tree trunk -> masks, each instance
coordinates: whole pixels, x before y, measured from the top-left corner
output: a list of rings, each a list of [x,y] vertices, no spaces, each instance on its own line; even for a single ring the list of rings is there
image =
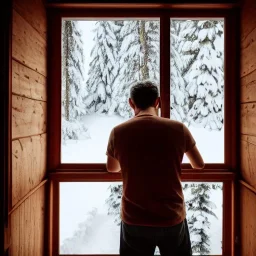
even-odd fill
[[[66,58],[65,63],[66,81],[65,99],[65,117],[68,122],[70,118],[69,108],[70,98],[70,82],[68,68],[69,49],[69,39],[71,31],[71,21],[65,21],[65,26],[66,40],[65,45],[66,43]]]
[[[144,80],[149,79],[148,59],[149,52],[148,51],[147,38],[146,31],[145,27],[146,21],[141,21],[140,26],[140,41],[142,48],[143,53],[143,57],[141,69],[142,79]]]

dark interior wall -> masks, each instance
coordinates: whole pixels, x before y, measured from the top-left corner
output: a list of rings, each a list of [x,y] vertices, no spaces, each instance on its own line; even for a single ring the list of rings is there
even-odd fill
[[[0,26],[1,30],[0,51],[0,94],[2,98],[0,102],[0,166],[0,233],[0,255],[4,255],[7,250],[9,246],[10,241],[8,231],[8,173],[10,161],[9,154],[10,156],[10,149],[9,144],[10,138],[10,134],[9,130],[10,126],[10,117],[9,113],[10,109],[9,104],[9,75],[8,71],[9,65],[9,59],[10,55],[9,52],[10,48],[11,22],[11,16],[12,8],[11,1],[8,1],[5,6],[0,7],[0,17],[1,21]]]
[[[10,185],[9,198],[10,210],[9,214],[10,224],[10,255],[39,256],[45,256],[44,251],[45,215],[46,165],[46,105],[47,101],[46,80],[46,10],[42,0],[13,0],[12,16],[11,57],[11,101],[12,111],[11,115],[12,131],[12,164],[10,174]]]
[[[241,256],[250,255],[256,255],[256,173],[256,0],[244,0],[241,15],[241,70],[240,74],[241,80],[240,79],[241,87],[241,96],[240,100],[241,104],[241,141],[240,145],[241,149],[241,175],[242,181],[240,187],[240,219],[241,231],[240,235],[241,251]]]

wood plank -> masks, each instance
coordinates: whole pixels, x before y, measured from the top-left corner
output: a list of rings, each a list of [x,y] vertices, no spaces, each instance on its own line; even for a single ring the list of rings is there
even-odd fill
[[[38,211],[36,219],[39,232],[38,236],[41,238],[39,245],[39,250],[38,248],[39,255],[44,255],[45,243],[45,225],[45,216],[46,212],[45,197],[46,185],[39,190],[39,193],[35,194],[38,196],[35,199],[36,204],[37,202],[37,209]]]
[[[28,193],[33,189],[43,180],[46,175],[46,134],[41,134],[43,135],[34,136],[13,141],[12,144],[12,207]]]
[[[248,102],[256,101],[256,70],[253,71],[253,72],[248,75],[241,78],[241,102]]]
[[[256,53],[256,27],[246,38],[242,43],[241,47],[241,74],[240,72],[241,77],[242,77],[252,72],[256,69],[256,57],[255,59]]]
[[[250,185],[256,189],[256,137],[252,136],[242,135],[241,138],[241,173],[244,180]]]
[[[44,237],[45,227],[44,223],[45,213],[45,186],[43,186],[33,194],[30,198],[31,202],[30,204],[31,206],[30,211],[33,212],[30,223],[31,223],[31,229],[33,230],[32,237],[33,242],[31,245],[33,249],[31,256],[33,255],[44,256]]]
[[[13,139],[22,137],[35,135],[45,133],[46,131],[46,102],[38,101],[14,95],[12,97],[12,137]]]
[[[13,3],[13,8],[35,29],[39,32],[42,37],[46,38],[46,10],[44,4],[42,0],[25,0],[27,1],[21,0],[14,0]]]
[[[46,87],[46,78],[40,74],[15,61],[16,60],[12,60],[12,92],[18,95],[26,97],[33,99],[46,101],[47,94]]]
[[[240,224],[241,226],[240,231],[241,229],[240,237],[241,241],[240,243],[241,251],[241,255],[244,256],[249,256],[256,255],[256,220],[255,216],[256,210],[256,195],[244,186],[240,184]]]
[[[13,11],[13,24],[12,47],[12,57],[20,62],[36,71],[45,76],[46,76],[46,40],[40,36],[40,34],[28,23],[15,11]]]
[[[9,254],[13,256],[15,255],[19,255],[19,248],[20,244],[19,231],[20,223],[19,219],[20,213],[20,209],[17,209],[11,216],[11,243],[10,250],[11,254]]]
[[[243,4],[241,12],[241,39],[242,41],[245,40],[246,36],[248,36],[252,31],[252,30],[256,28],[256,18],[255,20],[256,14],[256,1],[254,0],[246,0],[242,2],[245,4]]]
[[[25,239],[26,233],[26,229],[27,231],[28,226],[25,225],[25,214],[26,216],[25,208],[25,204],[23,204],[19,207],[20,213],[19,218],[20,222],[19,229],[20,238],[19,253],[20,256],[26,256],[25,245],[26,247],[27,240]]]
[[[256,103],[244,103],[246,104],[241,104],[241,122],[240,120],[241,132],[243,134],[252,135],[256,136]]]
[[[44,239],[45,227],[44,223],[45,209],[45,186],[43,186],[33,194],[11,214],[11,224],[12,236],[11,251],[11,255],[16,256],[16,255],[23,256],[44,256]]]

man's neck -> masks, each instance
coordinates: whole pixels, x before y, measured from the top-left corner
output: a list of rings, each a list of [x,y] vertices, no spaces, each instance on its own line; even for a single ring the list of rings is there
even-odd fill
[[[135,116],[146,115],[150,115],[157,116],[157,112],[156,108],[152,107],[151,107],[149,108],[148,108],[144,110],[138,110],[138,111],[135,115]]]

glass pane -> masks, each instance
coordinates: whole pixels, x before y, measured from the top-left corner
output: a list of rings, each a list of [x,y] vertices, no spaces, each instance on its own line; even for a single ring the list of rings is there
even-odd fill
[[[62,20],[62,126],[61,163],[105,163],[107,158],[105,154],[109,135],[112,128],[132,117],[133,114],[128,103],[130,85],[137,81],[150,79],[159,84],[159,42],[160,24],[159,19],[147,19],[83,20],[66,20]]]
[[[224,163],[224,19],[209,19],[205,20],[201,19],[171,19],[171,79],[171,96],[170,100],[171,106],[171,118],[182,122],[187,125],[195,139],[198,147],[206,163]],[[187,163],[188,159],[184,156],[183,162]]]
[[[120,220],[120,208],[122,189],[122,182],[60,182],[60,254],[119,254]],[[193,253],[195,255],[217,255],[222,254],[222,222],[223,210],[222,206],[223,198],[222,183],[195,183],[187,182],[183,184],[184,195],[186,203],[187,213],[187,218],[189,226]],[[159,255],[158,247],[155,252],[155,255]]]

